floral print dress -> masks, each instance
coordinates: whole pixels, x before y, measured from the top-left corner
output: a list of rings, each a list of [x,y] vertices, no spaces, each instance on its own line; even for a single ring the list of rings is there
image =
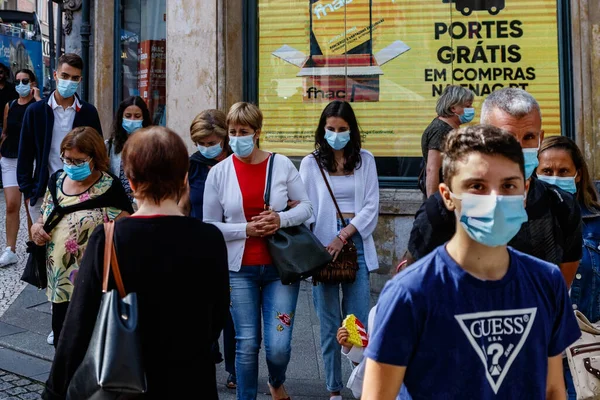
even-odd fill
[[[111,207],[104,208],[88,209],[66,214],[50,234],[51,238],[47,245],[47,254],[46,261],[48,280],[47,297],[50,302],[57,303],[70,301],[74,286],[74,282],[89,238],[94,229],[99,225],[110,220],[114,220],[123,210]],[[63,183],[66,175],[63,171],[57,178],[56,183],[57,187],[56,194],[58,203],[63,207],[74,205],[96,198],[109,190],[113,183],[113,178],[104,172],[97,182],[84,192],[76,195],[68,195],[63,192]],[[54,206],[51,194],[47,190],[41,208],[44,223],[53,211]]]

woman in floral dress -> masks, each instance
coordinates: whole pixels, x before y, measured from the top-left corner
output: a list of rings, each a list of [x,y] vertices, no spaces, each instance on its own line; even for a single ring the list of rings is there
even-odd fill
[[[52,328],[54,335],[54,346],[58,345],[61,330],[74,287],[75,279],[90,235],[97,226],[107,221],[128,215],[133,212],[131,205],[119,179],[107,172],[108,168],[108,156],[101,135],[91,127],[79,127],[72,130],[62,141],[60,150],[64,169],[58,171],[49,178],[49,186],[41,206],[42,216],[31,228],[33,241],[39,245],[47,244],[47,271],[48,277],[47,296],[52,305]],[[61,219],[53,230],[47,233],[44,229],[44,223],[55,218]],[[71,206],[79,205],[75,211]]]

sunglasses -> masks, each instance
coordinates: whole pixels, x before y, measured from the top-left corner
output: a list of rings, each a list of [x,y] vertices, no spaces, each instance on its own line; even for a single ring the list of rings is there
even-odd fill
[[[25,78],[20,80],[19,79],[15,79],[15,81],[17,84],[21,84],[26,85],[30,83],[30,79],[29,78]]]

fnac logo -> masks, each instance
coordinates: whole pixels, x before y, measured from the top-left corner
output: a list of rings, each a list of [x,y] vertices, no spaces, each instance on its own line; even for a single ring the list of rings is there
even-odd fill
[[[443,0],[443,4],[444,3],[454,2],[456,9],[466,16],[470,15],[474,11],[488,11],[492,15],[497,15],[501,10],[505,8],[505,0]]]

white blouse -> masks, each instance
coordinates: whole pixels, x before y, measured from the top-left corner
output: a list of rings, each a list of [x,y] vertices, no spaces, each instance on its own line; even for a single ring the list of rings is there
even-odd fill
[[[244,211],[242,195],[233,161],[234,154],[233,154],[210,169],[205,185],[203,209],[203,220],[216,226],[221,230],[227,245],[230,271],[240,271],[247,236],[246,231],[247,221]],[[278,154],[274,157],[270,157],[269,164],[274,160],[271,186],[270,201],[272,209],[280,214],[280,228],[300,225],[309,219],[312,214],[312,207],[299,174],[292,162],[285,156]],[[301,201],[296,207],[286,211],[288,200]]]
[[[361,153],[362,165],[354,171],[354,217],[350,222],[357,230],[363,240],[366,263],[369,271],[377,270],[379,266],[375,243],[372,235],[377,225],[379,208],[379,191],[378,178],[374,156],[362,148]],[[307,225],[314,224],[313,232],[325,247],[338,235],[337,222],[337,212],[314,157],[311,153],[302,160],[300,168],[300,173],[313,208],[313,216],[307,221]],[[331,177],[326,173],[329,184],[331,185]]]

